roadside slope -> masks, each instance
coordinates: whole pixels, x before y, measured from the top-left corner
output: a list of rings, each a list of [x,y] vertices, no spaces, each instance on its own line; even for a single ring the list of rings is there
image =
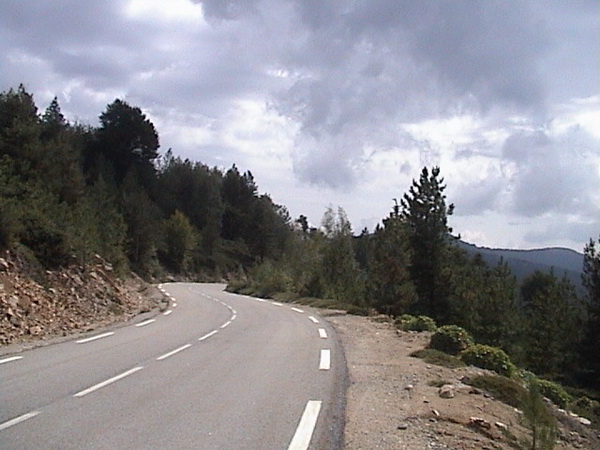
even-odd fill
[[[334,327],[343,344],[350,378],[350,386],[347,393],[345,439],[345,450],[368,449],[454,449],[469,450],[518,448],[506,438],[509,433],[521,440],[529,434],[521,423],[520,415],[514,408],[462,383],[463,378],[490,372],[472,367],[452,369],[427,364],[422,360],[409,356],[412,352],[426,347],[429,341],[429,333],[398,332],[390,323],[378,322],[368,318],[349,315],[330,315],[327,319]],[[562,414],[556,449],[600,449],[600,440],[593,430]],[[438,385],[447,383],[455,386],[453,398],[440,398]],[[321,315],[328,316],[324,310]]]

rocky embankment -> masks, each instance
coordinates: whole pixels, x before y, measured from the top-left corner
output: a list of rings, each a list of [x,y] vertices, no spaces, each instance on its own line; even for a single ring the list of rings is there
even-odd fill
[[[34,277],[25,262],[13,254],[6,252],[0,256],[0,346],[11,344],[37,341],[86,331],[113,323],[126,321],[138,314],[154,309],[160,304],[162,297],[156,289],[135,276],[122,280],[116,276],[111,265],[98,256],[85,268],[75,265],[59,271],[51,271],[37,272]]]

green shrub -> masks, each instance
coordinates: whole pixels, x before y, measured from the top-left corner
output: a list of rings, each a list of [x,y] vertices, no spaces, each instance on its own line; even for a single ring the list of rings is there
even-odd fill
[[[368,316],[369,312],[368,308],[363,307],[355,305],[349,305],[347,308],[347,313],[349,314],[361,316]]]
[[[556,405],[561,408],[566,408],[571,399],[568,393],[564,390],[562,386],[554,382],[546,380],[541,379],[537,379],[532,382],[537,386],[541,395],[549,399]]]
[[[464,329],[455,325],[446,325],[437,329],[437,331],[432,335],[430,343],[430,348],[436,349],[452,355],[457,355],[474,343],[470,334]]]
[[[456,357],[440,351],[433,349],[422,349],[414,352],[410,354],[410,356],[422,359],[427,363],[441,366],[453,369],[460,367],[464,367],[465,365],[463,361]]]
[[[495,398],[511,406],[518,408],[522,408],[523,402],[528,394],[528,392],[521,384],[514,380],[498,375],[482,375],[474,377],[467,381],[467,384],[483,390],[489,393]]]
[[[409,316],[407,320],[405,315],[400,317],[405,317],[405,320],[400,322],[399,328],[406,331],[436,331],[437,327],[435,321],[431,318],[427,316],[417,316],[419,317]]]
[[[516,368],[506,353],[499,348],[480,344],[475,344],[464,350],[461,354],[461,359],[467,364],[475,366],[480,368],[492,370],[503,376],[512,377],[516,372]]]
[[[394,321],[395,325],[400,329],[402,325],[413,321],[416,320],[416,317],[408,314],[403,314],[403,315],[396,317]]]

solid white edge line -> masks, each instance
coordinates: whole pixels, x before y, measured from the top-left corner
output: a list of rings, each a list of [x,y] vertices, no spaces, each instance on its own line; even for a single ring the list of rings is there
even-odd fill
[[[288,450],[304,450],[308,449],[317,421],[321,407],[322,401],[313,400],[308,401],[297,428],[288,448]]]
[[[225,328],[231,324],[231,321],[229,321],[225,322],[222,326],[221,324],[220,328],[223,329]]]
[[[90,342],[95,340],[104,338],[109,336],[114,335],[114,332],[108,332],[106,333],[105,333],[87,338],[81,339],[76,341],[76,343],[80,344]]]
[[[109,379],[90,387],[75,394],[74,393],[74,397],[82,397],[97,390],[128,376],[144,368],[142,366],[138,366],[112,378]]]
[[[199,338],[198,340],[201,341],[205,340],[209,338],[218,332],[218,330],[214,330]]]
[[[319,320],[312,316],[307,317],[314,323],[317,324],[319,323]]]
[[[298,308],[294,307],[292,307],[291,310],[292,310],[299,313],[304,313],[304,311]]]
[[[34,412],[27,413],[20,416],[7,421],[1,424],[0,425],[0,431],[1,431],[17,424],[24,421],[36,416],[41,412],[39,411],[32,411]]]
[[[283,304],[278,302],[272,302],[273,305],[278,306],[283,306]]]
[[[161,356],[156,358],[156,360],[160,361],[165,359],[178,353],[192,346],[190,345],[192,344],[186,344],[176,349]]]
[[[331,350],[329,349],[322,349],[320,353],[320,359],[319,370],[329,370],[331,366]]]
[[[324,328],[320,328],[318,329],[319,335],[319,337],[325,339],[328,337],[327,334],[326,330]]]
[[[149,324],[155,322],[156,319],[150,319],[139,323],[134,326],[138,327],[141,327]]]
[[[164,312],[163,315],[167,316],[171,314],[173,312],[172,310],[168,310]]]
[[[0,360],[0,364],[6,363],[22,359],[24,357],[22,356],[13,356],[11,357],[10,357],[3,359]]]

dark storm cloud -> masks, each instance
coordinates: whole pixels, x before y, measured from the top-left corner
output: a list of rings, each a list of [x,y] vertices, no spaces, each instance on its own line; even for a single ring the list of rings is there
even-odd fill
[[[587,212],[587,220],[593,220],[597,225],[600,218],[600,207],[597,203],[597,192],[600,192],[600,176],[596,165],[587,163],[600,155],[597,143],[582,129],[575,127],[558,138],[548,135],[545,130],[522,132],[513,135],[506,140],[503,151],[505,158],[515,164],[515,173],[511,180],[512,190],[512,210],[521,215],[533,217],[551,212],[565,214],[575,214],[585,217]]]

